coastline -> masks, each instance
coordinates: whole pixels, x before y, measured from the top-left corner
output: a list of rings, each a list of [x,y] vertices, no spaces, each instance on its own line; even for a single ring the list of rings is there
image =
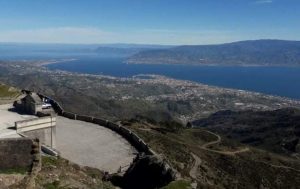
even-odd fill
[[[262,73],[270,69],[271,76],[274,77],[274,81],[276,81],[274,75],[278,74],[278,71],[282,72],[282,68],[287,68],[287,73],[291,73],[289,70],[293,69],[293,67],[285,66],[270,66],[272,65],[264,66],[250,66],[242,65],[237,66],[229,65],[183,65],[173,64],[166,67],[165,64],[147,64],[148,66],[152,66],[157,69],[171,70],[175,66],[175,71],[179,69],[187,76],[185,77],[175,77],[174,75],[161,73],[160,71],[151,71],[143,73],[138,73],[133,75],[143,74],[147,74],[162,75],[180,80],[187,80],[199,83],[226,88],[230,88],[234,89],[251,91],[263,93],[265,94],[289,98],[299,100],[299,95],[291,95],[288,91],[293,89],[295,87],[292,87],[288,90],[276,91],[272,91],[273,89],[261,88],[263,87],[257,88],[252,87],[252,83],[259,82],[255,77],[255,73],[260,73],[254,70],[258,69],[258,70],[262,69]],[[186,66],[191,68],[186,70],[202,70],[202,67],[210,70],[206,71],[198,72],[196,73],[208,74],[206,73],[215,74],[221,74],[220,76],[221,80],[226,80],[227,75],[221,75],[223,73],[234,74],[230,76],[231,77],[235,76],[238,77],[242,74],[235,74],[236,73],[246,73],[253,81],[249,83],[246,87],[238,84],[227,85],[226,82],[217,82],[213,79],[206,80],[201,77],[196,76],[194,71],[192,77],[188,76],[187,71],[184,72],[185,69],[180,69]],[[73,73],[77,73],[97,75],[103,75],[121,78],[130,78],[132,73],[128,72],[129,75],[120,73],[116,71],[110,72],[115,66],[112,64],[107,64],[107,62],[104,62],[103,66],[109,66],[108,71],[102,70],[98,74],[97,67],[98,63],[100,64],[101,60],[97,61],[97,64],[93,62],[91,62],[92,69],[83,71],[71,69]],[[62,65],[69,62],[72,67],[72,61],[77,59],[65,59],[58,61],[48,61],[41,65],[45,66],[51,64],[59,63],[63,62]],[[127,69],[135,71],[141,69],[136,69],[135,66],[126,66],[129,65],[136,65],[134,64],[127,64],[123,62],[119,64],[122,69]],[[86,63],[75,64],[79,69],[83,64],[86,70],[90,62],[81,61]],[[228,78],[228,82],[234,83],[244,78],[242,77],[232,81]],[[283,84],[279,82],[279,88],[286,88]],[[59,69],[58,65],[58,70],[68,71],[68,69]],[[295,67],[298,73],[300,67]],[[249,73],[254,73],[253,79]],[[246,76],[244,80],[250,81]],[[264,81],[270,82],[270,78]],[[144,64],[139,64],[143,67]],[[67,65],[66,68],[71,67]],[[241,71],[234,71],[242,69]],[[225,71],[222,71],[224,67]],[[294,79],[289,79],[292,81]],[[162,65],[162,68],[159,66]]]
[[[211,67],[288,67],[290,68],[297,67],[295,68],[300,67],[300,65],[289,65],[281,64],[275,65],[267,64],[261,65],[263,64],[218,64],[214,63],[214,64],[189,63],[155,63],[141,62],[127,61],[122,62],[129,65],[168,65],[173,66],[171,65],[184,66],[197,66],[202,67],[200,66]]]
[[[59,63],[63,63],[70,62],[78,60],[79,59],[74,58],[70,58],[70,59],[53,60],[51,60],[40,62],[37,63],[36,66],[45,66],[47,65]]]

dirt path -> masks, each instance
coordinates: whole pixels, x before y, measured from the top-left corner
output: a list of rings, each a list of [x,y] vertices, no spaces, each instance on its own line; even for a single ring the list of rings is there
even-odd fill
[[[203,148],[204,150],[217,153],[225,155],[232,155],[230,156],[235,155],[241,153],[243,153],[251,150],[247,147],[245,148],[244,148],[234,151],[223,151],[217,150],[207,149]]]
[[[287,166],[279,165],[270,164],[263,161],[256,161],[267,165],[268,165],[275,168],[286,169],[292,170],[300,173],[300,170]]]
[[[189,175],[194,179],[196,179],[196,176],[197,170],[199,166],[202,162],[202,161],[198,156],[193,153],[190,154],[193,156],[194,160],[195,160],[191,169],[190,170]]]
[[[243,148],[239,150],[233,151],[227,151],[213,150],[208,148],[209,146],[217,144],[221,142],[221,137],[218,135],[210,131],[205,131],[217,137],[217,140],[210,142],[207,143],[202,145],[201,148],[207,151],[209,151],[221,154],[228,155],[234,155],[236,154],[246,152],[251,150],[247,147]],[[300,170],[291,167],[278,165],[271,164],[261,161],[256,161],[262,163],[263,163],[272,167],[277,168],[289,169],[298,172],[300,172]],[[197,159],[195,158],[200,158],[192,154],[195,160]],[[191,174],[193,168],[194,168],[193,166],[189,174]],[[200,163],[201,165],[201,161],[200,159]]]
[[[221,136],[217,135],[217,134],[210,131],[204,131],[207,132],[217,137],[217,139],[215,141],[209,142],[205,144],[202,145],[201,148],[207,151],[213,152],[226,155],[237,155],[235,154],[246,152],[250,150],[248,147],[243,148],[235,151],[225,151],[209,149],[208,147],[212,145],[213,145],[217,144],[221,142]]]
[[[207,143],[202,145],[201,148],[207,149],[209,146],[217,144],[221,142],[221,137],[218,135],[210,131],[206,131],[206,132],[211,134],[217,137],[217,140],[210,142]]]

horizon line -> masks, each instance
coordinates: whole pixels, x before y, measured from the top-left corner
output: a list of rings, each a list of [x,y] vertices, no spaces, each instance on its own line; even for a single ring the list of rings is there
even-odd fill
[[[251,39],[239,40],[235,40],[228,42],[213,43],[197,44],[168,44],[148,43],[134,43],[126,42],[106,43],[67,43],[61,42],[63,43],[57,42],[18,42],[0,41],[0,44],[13,44],[32,45],[80,45],[84,46],[109,45],[138,45],[143,46],[141,45],[150,46],[190,46],[209,45],[218,45],[234,43],[240,42],[251,41],[289,41],[300,42],[300,40],[294,39],[296,40],[286,39],[279,39],[273,38],[275,39],[269,38],[260,38],[256,39]]]

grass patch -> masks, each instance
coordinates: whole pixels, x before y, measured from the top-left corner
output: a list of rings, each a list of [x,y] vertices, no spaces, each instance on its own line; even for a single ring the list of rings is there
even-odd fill
[[[162,188],[163,189],[190,189],[191,187],[190,182],[182,180],[178,180],[180,181],[174,181],[172,182],[168,185]]]
[[[0,170],[0,174],[26,174],[29,170],[29,168],[25,168],[23,167],[21,168],[12,168],[8,169]]]
[[[65,186],[60,186],[60,182],[58,181],[53,181],[55,182],[48,183],[43,185],[44,188],[47,189],[66,189],[69,187]]]
[[[17,96],[19,93],[19,91],[15,89],[13,89],[10,87],[6,85],[2,84],[0,84],[0,98],[8,98]]]
[[[52,165],[57,166],[59,162],[60,161],[56,158],[44,156],[42,156],[42,164],[45,166],[51,166]]]
[[[102,172],[100,170],[92,168],[85,167],[85,172],[86,170],[87,175],[93,178],[96,178],[101,179],[102,177]]]

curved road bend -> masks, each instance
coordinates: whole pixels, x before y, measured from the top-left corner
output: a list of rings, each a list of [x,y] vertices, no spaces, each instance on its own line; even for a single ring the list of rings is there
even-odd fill
[[[204,149],[205,150],[221,154],[228,155],[234,155],[236,154],[250,151],[251,150],[247,147],[234,151],[225,151],[209,149],[209,145],[210,146],[220,143],[222,139],[220,135],[217,134],[210,131],[208,131],[206,130],[205,132],[209,133],[217,137],[218,138],[214,141],[203,144],[200,148]]]
[[[117,172],[120,167],[126,166],[130,164],[135,156],[136,150],[122,137],[116,133],[104,127],[91,123],[75,120],[70,119],[58,116],[57,118],[56,137],[56,149],[59,150],[61,156],[71,161],[80,165],[98,168],[98,169],[112,173]]]
[[[215,133],[205,130],[209,133],[216,136],[217,138],[217,140],[210,142],[207,143],[201,146],[201,148],[205,150],[222,154],[227,155],[234,155],[236,154],[246,152],[251,150],[247,147],[243,148],[239,150],[233,151],[222,151],[209,149],[208,146],[209,146],[220,143],[221,141],[221,137]],[[256,161],[262,163],[263,163],[272,167],[276,168],[289,169],[298,172],[300,172],[300,170],[287,166],[281,165],[270,164],[266,162],[262,161]],[[194,154],[192,154],[195,160],[199,162],[199,157],[198,157]],[[201,160],[200,163],[201,165]],[[192,171],[191,169],[191,171],[190,174]]]

